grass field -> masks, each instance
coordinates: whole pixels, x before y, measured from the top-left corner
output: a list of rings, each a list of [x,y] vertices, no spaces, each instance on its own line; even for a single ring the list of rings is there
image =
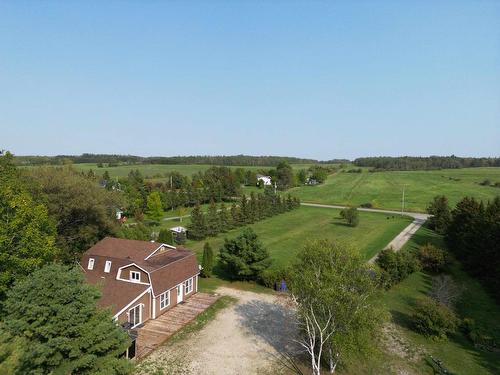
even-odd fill
[[[466,195],[486,200],[500,194],[500,188],[479,185],[484,179],[490,179],[493,183],[500,182],[500,168],[467,168],[465,169],[455,169],[431,171],[404,171],[349,173],[340,173],[330,176],[324,184],[316,186],[306,186],[295,188],[290,190],[294,195],[307,202],[330,204],[359,205],[365,203],[370,203],[376,208],[401,209],[401,203],[403,186],[405,186],[405,208],[414,211],[425,211],[426,206],[433,197],[440,194],[445,194],[453,205]]]
[[[87,171],[91,169],[98,175],[102,175],[106,171],[114,178],[126,177],[130,171],[138,169],[143,175],[154,180],[162,180],[165,173],[175,171],[187,176],[191,176],[196,173],[205,171],[213,165],[200,165],[194,164],[190,165],[174,164],[144,164],[122,165],[114,167],[106,167],[98,168],[96,163],[82,163],[73,165],[77,170]],[[262,170],[268,170],[274,168],[269,166],[229,166],[233,169],[240,168],[257,171]],[[292,164],[293,169],[297,169],[308,168],[312,164]]]
[[[352,228],[345,225],[339,217],[339,210],[309,207],[302,207],[296,210],[263,220],[250,226],[257,234],[270,253],[273,260],[273,267],[284,265],[291,262],[307,241],[313,239],[320,239],[341,240],[348,241],[358,248],[364,258],[368,260],[377,252],[387,245],[401,230],[411,222],[409,218],[397,216],[389,219],[384,215],[376,213],[360,213],[360,223],[358,227]],[[241,233],[242,227],[208,239],[216,253],[223,243],[225,237],[232,238]],[[185,246],[195,251],[201,259],[202,249],[205,241],[188,241]],[[172,226],[176,226],[179,222],[167,222]]]

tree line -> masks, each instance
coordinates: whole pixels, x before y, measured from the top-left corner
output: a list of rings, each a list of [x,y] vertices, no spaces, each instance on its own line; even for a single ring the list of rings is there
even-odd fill
[[[186,156],[167,156],[144,157],[131,155],[97,154],[85,153],[81,155],[34,156],[16,156],[15,160],[17,164],[26,165],[33,165],[48,164],[57,165],[69,163],[94,163],[131,164],[200,164],[230,166],[276,166],[281,162],[297,164],[307,164],[318,163],[318,160],[312,159],[283,156],[253,156],[249,155],[217,156],[202,155]]]
[[[418,157],[405,156],[399,157],[370,157],[358,158],[353,161],[356,166],[373,168],[375,170],[422,170],[445,169],[451,169],[475,167],[496,167],[500,166],[500,158],[495,158],[483,157],[479,158],[467,157],[460,157],[452,155],[450,156],[440,156]]]
[[[274,193],[272,189],[266,189],[264,193],[256,194],[252,192],[248,199],[245,194],[240,198],[239,203],[233,202],[229,210],[223,202],[218,206],[212,201],[206,214],[202,212],[201,207],[197,204],[191,213],[191,222],[188,227],[188,238],[196,240],[201,240],[211,236],[226,232],[231,229],[253,223],[263,219],[269,217],[300,207],[300,201],[296,198],[292,198],[290,194],[286,198]]]

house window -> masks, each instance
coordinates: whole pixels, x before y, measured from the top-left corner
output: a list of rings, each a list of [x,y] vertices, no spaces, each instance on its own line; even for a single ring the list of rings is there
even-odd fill
[[[132,327],[133,328],[140,324],[142,321],[142,317],[141,304],[140,304],[129,310],[128,315],[128,320]]]
[[[88,270],[93,270],[94,264],[94,260],[95,262],[94,258],[89,258],[88,263]]]
[[[110,271],[112,262],[110,261],[106,261],[104,271],[105,273],[109,273]]]
[[[130,274],[130,280],[136,282],[140,282],[140,272],[135,271],[131,271]]]
[[[165,292],[160,295],[160,309],[163,309],[170,305],[170,291],[166,291],[168,292]]]
[[[193,278],[189,278],[191,279],[186,280],[185,285],[185,294],[191,293],[193,290]]]

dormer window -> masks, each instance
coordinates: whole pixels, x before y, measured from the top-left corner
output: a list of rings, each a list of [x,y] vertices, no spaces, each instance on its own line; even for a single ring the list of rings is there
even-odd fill
[[[131,271],[130,274],[130,280],[136,282],[140,282],[140,272],[135,271]]]
[[[110,261],[106,261],[104,271],[105,273],[109,273],[111,269],[111,266],[112,262]]]
[[[88,263],[88,270],[93,270],[95,260],[93,259],[95,258],[89,258]]]

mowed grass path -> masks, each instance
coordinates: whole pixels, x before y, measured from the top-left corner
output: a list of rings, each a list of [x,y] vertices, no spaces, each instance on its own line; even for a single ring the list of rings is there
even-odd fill
[[[330,204],[359,205],[365,203],[371,203],[374,208],[400,209],[403,186],[405,186],[405,206],[407,210],[423,212],[430,201],[437,195],[446,195],[453,206],[464,196],[472,196],[479,199],[488,200],[500,194],[500,188],[479,185],[484,179],[490,179],[493,183],[500,182],[500,168],[465,168],[461,169],[429,171],[404,171],[349,173],[340,173],[330,176],[323,185],[298,187],[290,190],[292,194],[307,202]]]
[[[358,227],[353,228],[345,225],[339,217],[339,210],[308,207],[302,207],[293,211],[263,220],[250,226],[257,234],[270,253],[273,260],[273,268],[291,263],[307,241],[317,239],[323,239],[347,241],[353,244],[360,252],[365,259],[369,259],[384,247],[412,221],[408,218],[396,216],[387,218],[387,216],[379,213],[360,213],[360,223]],[[234,238],[241,232],[242,228],[238,228],[226,233],[207,239],[216,253],[223,244],[225,237]],[[185,246],[195,251],[201,260],[204,241],[188,241]]]

